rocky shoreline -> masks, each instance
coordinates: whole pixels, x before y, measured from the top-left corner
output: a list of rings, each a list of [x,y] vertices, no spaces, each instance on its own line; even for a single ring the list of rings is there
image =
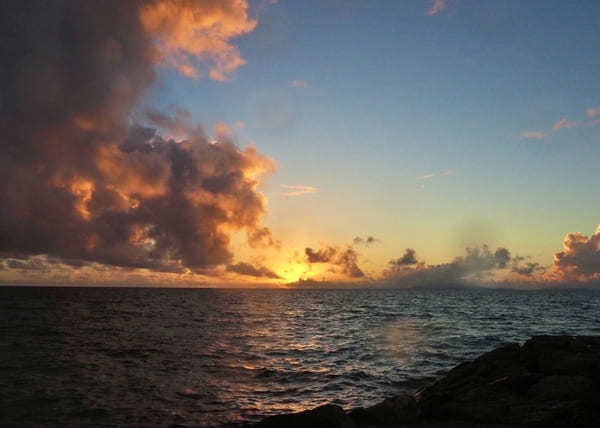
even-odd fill
[[[261,428],[315,428],[466,427],[600,427],[600,337],[578,336],[535,336],[522,345],[510,344],[484,354],[473,361],[458,365],[436,382],[412,395],[407,394],[388,399],[372,407],[355,409],[347,412],[337,405],[327,405],[299,413],[273,416],[246,427]]]

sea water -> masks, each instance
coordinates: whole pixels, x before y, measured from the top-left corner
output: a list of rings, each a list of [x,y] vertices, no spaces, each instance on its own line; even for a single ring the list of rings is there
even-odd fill
[[[600,335],[600,291],[580,290],[521,291],[477,289],[418,290],[388,289],[328,290],[253,290],[110,288],[0,288],[0,426],[26,425],[161,426],[219,426],[257,420],[268,415],[303,410],[331,402],[346,408],[372,405],[387,397],[426,385],[454,366],[508,342],[523,342],[532,335],[549,334]]]

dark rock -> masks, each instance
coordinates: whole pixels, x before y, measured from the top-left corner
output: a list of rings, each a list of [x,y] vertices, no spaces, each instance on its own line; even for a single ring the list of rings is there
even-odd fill
[[[292,414],[278,415],[267,418],[255,425],[256,428],[358,428],[351,418],[347,415],[341,407],[329,404],[314,409]]]
[[[574,376],[554,375],[552,376],[546,376],[530,388],[529,393],[531,397],[541,401],[560,400],[575,400],[579,397],[587,397],[597,392],[597,385],[589,378],[582,376]]]
[[[419,428],[452,427],[600,427],[600,337],[539,336],[531,339],[522,346],[511,344],[487,353],[472,361],[457,366],[432,385],[416,393],[416,397],[404,395],[386,400],[370,408],[353,410],[346,414],[339,406],[329,405],[296,414],[271,417],[259,423],[256,427],[265,428],[280,427],[289,428],[318,427],[345,428],[372,428],[405,427]]]
[[[600,427],[600,385],[598,381],[598,364],[600,360],[600,337],[540,336],[531,339],[521,347],[517,345],[507,346],[485,354],[470,363],[463,364],[450,371],[445,377],[420,393],[419,401],[422,417],[431,420],[461,420],[480,423],[503,423],[515,426],[581,426]]]
[[[366,409],[361,408],[353,410],[348,414],[358,427],[363,428],[395,427],[401,424],[413,423],[418,421],[419,417],[419,409],[416,399],[411,395],[405,394],[396,397],[387,399],[376,405]]]

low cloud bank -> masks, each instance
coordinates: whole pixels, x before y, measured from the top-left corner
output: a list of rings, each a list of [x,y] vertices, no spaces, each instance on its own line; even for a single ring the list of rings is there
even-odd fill
[[[435,265],[427,265],[423,262],[418,260],[415,250],[408,248],[400,258],[391,260],[388,269],[384,272],[383,280],[394,285],[405,287],[415,287],[419,286],[430,287],[440,287],[475,284],[490,280],[495,271],[506,268],[511,259],[510,252],[505,248],[499,247],[495,251],[491,251],[486,244],[484,246],[466,249],[466,255],[456,257],[452,262]]]
[[[259,278],[263,278],[280,279],[280,276],[275,273],[275,272],[264,266],[256,266],[249,263],[243,262],[239,262],[239,263],[227,266],[226,271],[236,273],[242,275],[254,277]]]

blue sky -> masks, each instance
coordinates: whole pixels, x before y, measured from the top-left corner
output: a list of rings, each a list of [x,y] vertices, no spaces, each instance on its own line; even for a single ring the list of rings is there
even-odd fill
[[[587,109],[600,105],[597,86],[600,63],[600,5],[594,1],[568,2],[472,1],[448,0],[443,10],[433,16],[424,13],[433,5],[426,1],[364,3],[360,2],[280,1],[258,11],[259,27],[236,43],[247,62],[229,82],[187,79],[166,68],[161,70],[162,86],[154,90],[152,101],[164,107],[183,106],[210,131],[211,124],[243,122],[244,128],[234,130],[240,145],[251,139],[260,151],[277,160],[278,170],[264,189],[270,201],[266,224],[297,243],[315,239],[344,243],[356,235],[369,234],[381,237],[382,245],[369,251],[382,262],[395,248],[416,247],[431,262],[443,261],[466,245],[485,243],[502,245],[549,263],[553,252],[560,249],[562,237],[570,230],[594,231],[599,203],[589,194],[597,179],[598,139],[600,127],[582,124],[539,139],[522,138],[522,132],[548,130],[560,119],[584,123]],[[281,198],[281,184],[314,186],[320,192],[295,198]]]
[[[12,126],[5,127],[0,159],[6,207],[0,229],[0,283],[137,283],[202,285],[293,284],[301,280],[389,284],[473,283],[547,284],[600,283],[600,203],[595,196],[600,129],[599,85],[600,5],[597,1],[437,0],[385,1],[333,0],[142,0],[135,3],[107,0],[95,9],[84,2],[70,2],[50,7],[44,2],[10,6],[5,15],[16,25],[4,44],[7,70],[0,108]]]

